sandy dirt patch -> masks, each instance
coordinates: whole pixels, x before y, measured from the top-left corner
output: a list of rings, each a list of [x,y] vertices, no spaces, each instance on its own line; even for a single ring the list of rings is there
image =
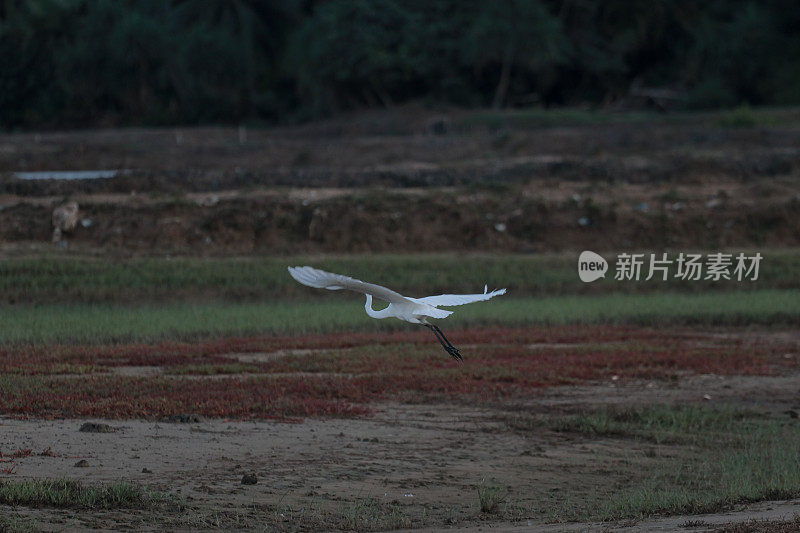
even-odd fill
[[[609,438],[589,438],[552,431],[545,426],[522,432],[507,423],[509,418],[539,414],[555,415],[590,406],[671,402],[734,402],[780,413],[799,406],[800,375],[772,377],[727,377],[700,375],[674,382],[598,383],[582,387],[555,387],[521,401],[479,408],[464,403],[421,405],[381,404],[373,417],[366,419],[310,419],[294,424],[259,421],[206,420],[185,424],[134,420],[105,422],[118,429],[112,433],[80,433],[81,420],[0,420],[0,450],[32,449],[33,455],[18,459],[15,473],[2,479],[74,478],[90,484],[128,480],[180,496],[190,510],[180,516],[154,514],[145,520],[137,512],[73,512],[43,509],[24,509],[22,514],[36,521],[43,529],[58,530],[64,526],[157,529],[156,520],[167,520],[177,526],[213,527],[214,520],[233,521],[244,528],[281,527],[292,529],[301,520],[325,520],[326,513],[339,516],[368,497],[393,506],[411,518],[411,526],[474,528],[478,527],[529,528],[546,531],[618,530],[623,531],[669,531],[690,519],[678,517],[639,523],[602,524],[551,524],[535,510],[557,502],[569,486],[573,498],[593,496],[596,491],[613,491],[640,476],[653,444]],[[476,488],[488,482],[504,489],[507,501],[528,511],[526,519],[506,522],[480,512]],[[709,524],[789,517],[798,504],[761,504],[740,512],[690,518]],[[244,474],[255,474],[258,484],[242,485]],[[667,444],[659,446],[659,454],[679,453]],[[73,466],[81,458],[90,464],[86,469]],[[49,448],[52,454],[36,455]]]

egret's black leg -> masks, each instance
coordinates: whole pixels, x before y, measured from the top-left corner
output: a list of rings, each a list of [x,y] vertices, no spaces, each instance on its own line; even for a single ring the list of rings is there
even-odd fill
[[[455,348],[452,344],[446,337],[443,332],[438,326],[434,325],[433,326],[433,327],[439,334],[449,346],[455,349]]]
[[[448,352],[449,354],[449,345],[441,338],[439,334],[433,326],[429,324],[422,324],[426,327],[432,331],[433,331],[437,339]]]
[[[449,346],[450,350],[449,351],[453,357],[459,360],[463,361],[460,354],[459,350],[448,340],[441,329],[438,326],[434,325],[433,326],[434,329]]]
[[[440,343],[444,348],[447,353],[457,360],[463,362],[463,359],[459,352],[459,350],[452,345],[444,336],[439,328],[435,326],[428,324],[422,324],[432,331],[433,331]]]

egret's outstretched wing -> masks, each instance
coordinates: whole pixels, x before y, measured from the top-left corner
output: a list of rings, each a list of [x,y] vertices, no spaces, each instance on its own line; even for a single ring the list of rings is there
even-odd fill
[[[457,306],[475,302],[488,300],[496,296],[502,295],[506,293],[506,288],[488,292],[481,294],[466,294],[460,295],[450,294],[438,295],[415,299],[415,301],[427,304],[433,306]]]
[[[346,289],[365,294],[370,294],[374,297],[392,303],[409,303],[411,300],[394,291],[382,286],[368,283],[346,276],[328,272],[307,266],[301,267],[288,267],[288,271],[293,278],[302,284],[312,287],[333,290],[337,290]]]

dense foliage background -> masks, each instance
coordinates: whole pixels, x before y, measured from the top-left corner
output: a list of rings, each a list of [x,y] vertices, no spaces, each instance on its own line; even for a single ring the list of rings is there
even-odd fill
[[[319,117],[339,110],[388,105],[413,100],[469,106],[612,105],[622,102],[638,87],[668,89],[678,108],[711,108],[744,104],[799,104],[800,100],[800,4],[794,0],[711,0],[703,3],[690,0],[504,0],[496,3],[477,0],[0,0],[0,128],[251,121],[287,121]]]

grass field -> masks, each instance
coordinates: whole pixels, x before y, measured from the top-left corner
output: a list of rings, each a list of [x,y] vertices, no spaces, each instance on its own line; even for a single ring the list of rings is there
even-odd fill
[[[442,326],[462,328],[484,325],[587,324],[603,323],[728,325],[797,323],[800,313],[800,252],[794,250],[766,251],[758,281],[617,281],[610,277],[592,284],[581,283],[576,274],[576,257],[570,254],[485,256],[421,255],[215,259],[189,258],[151,258],[107,261],[93,258],[51,256],[0,260],[0,293],[7,304],[0,308],[0,344],[143,342],[286,333],[312,334],[339,331],[407,330],[410,326],[399,322],[366,320],[361,299],[357,295],[315,290],[299,285],[286,273],[286,265],[309,264],[389,286],[412,296],[452,292],[481,292],[484,286],[509,288],[508,295],[485,304],[461,307]]]
[[[643,520],[648,517],[720,512],[749,502],[800,497],[799,426],[782,412],[796,408],[783,390],[768,388],[798,376],[796,325],[800,315],[800,253],[796,250],[767,250],[758,282],[579,282],[573,255],[410,255],[266,258],[116,258],[47,255],[0,260],[3,305],[0,309],[0,411],[19,433],[0,444],[0,529],[35,529],[35,523],[11,508],[40,508],[52,523],[68,520],[63,513],[77,510],[95,518],[70,523],[94,527],[149,527],[315,529],[322,527],[363,530],[535,520],[542,522]],[[466,358],[462,365],[450,360],[427,330],[396,321],[374,321],[365,316],[360,295],[315,290],[297,285],[284,270],[292,264],[310,264],[388,285],[415,296],[507,286],[509,295],[460,309],[441,325]],[[105,437],[75,438],[74,419],[99,419],[119,424]],[[75,481],[70,467],[78,456],[90,461],[86,483]],[[161,432],[175,419],[198,420],[161,441]],[[30,432],[61,433],[57,450]],[[238,480],[247,472],[258,472],[259,484],[247,489]],[[138,521],[117,518],[128,509],[142,514]],[[121,456],[115,451],[122,439],[134,452]],[[359,489],[343,488],[340,479],[348,479]],[[98,518],[99,511],[116,513],[114,518]],[[192,448],[207,433],[212,440]],[[391,472],[377,481],[375,470]]]
[[[228,301],[306,299],[320,298],[321,294],[299,285],[286,272],[286,266],[308,265],[387,285],[414,297],[445,292],[475,292],[483,289],[484,284],[494,287],[506,287],[515,296],[547,296],[567,294],[587,294],[657,292],[670,291],[688,293],[728,291],[800,288],[800,249],[783,250],[759,250],[763,257],[758,280],[745,282],[729,281],[685,281],[677,279],[641,281],[617,281],[613,279],[613,260],[606,279],[590,284],[582,283],[576,275],[577,254],[462,254],[372,255],[217,258],[198,258],[194,257],[111,259],[95,257],[45,255],[40,257],[7,258],[0,260],[0,299],[8,304],[20,303],[29,304],[68,302],[129,304],[142,301],[170,301],[190,299],[215,299]]]
[[[4,326],[0,333],[0,343],[13,345],[51,343],[151,342],[168,339],[183,340],[229,336],[293,333],[310,334],[338,331],[392,331],[416,328],[398,321],[376,322],[365,316],[362,299],[351,294],[334,294],[317,301],[291,300],[245,303],[210,302],[159,304],[136,304],[129,306],[101,304],[11,306],[0,309],[0,319]],[[441,326],[446,329],[486,325],[503,325],[627,323],[642,325],[672,324],[719,325],[785,325],[797,323],[800,318],[800,290],[753,290],[716,292],[697,294],[669,293],[574,295],[523,298],[510,296],[482,305],[461,308]]]

